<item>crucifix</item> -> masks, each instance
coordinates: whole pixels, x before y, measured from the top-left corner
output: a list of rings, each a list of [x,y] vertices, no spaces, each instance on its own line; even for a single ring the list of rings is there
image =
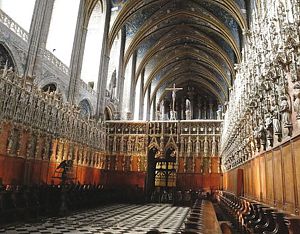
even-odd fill
[[[168,90],[172,91],[172,110],[174,114],[175,112],[175,106],[176,92],[183,89],[184,88],[176,88],[175,83],[174,83],[172,88],[166,88],[166,90]]]

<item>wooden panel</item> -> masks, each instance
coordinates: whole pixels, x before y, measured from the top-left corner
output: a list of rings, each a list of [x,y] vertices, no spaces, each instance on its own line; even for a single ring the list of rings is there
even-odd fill
[[[138,169],[138,156],[132,156],[132,162],[131,163],[132,167],[132,171],[136,171],[137,173]]]
[[[194,172],[196,173],[200,173],[201,171],[201,165],[202,161],[200,157],[195,157],[195,167]],[[183,172],[182,170],[181,172]]]
[[[263,156],[261,157],[260,158],[260,175],[261,191],[261,200],[264,202],[266,202],[266,174],[265,165],[266,167],[265,161],[265,157]]]
[[[47,183],[48,172],[49,162],[50,161],[42,161],[42,167],[40,177],[40,182],[45,183]]]
[[[178,171],[179,173],[183,173],[184,171],[184,158],[179,158],[178,167]]]
[[[243,195],[243,175],[244,177],[243,173],[243,169],[238,169],[237,172],[237,190],[236,195],[241,196]]]
[[[27,156],[27,149],[29,137],[29,135],[28,131],[24,130],[21,132],[20,141],[19,156],[22,157],[26,158]]]
[[[221,188],[220,187],[221,175],[220,173],[211,173],[207,174],[195,173],[177,173],[176,181],[176,185],[178,189],[185,190],[193,189],[194,190],[198,190],[203,188],[208,190],[212,189],[212,190]]]
[[[228,190],[228,176],[229,172],[227,172],[223,174],[223,188],[224,190]]]
[[[23,158],[11,157],[5,157],[3,168],[4,168],[3,179],[3,183],[6,184],[23,184],[24,172],[24,164],[25,160]]]
[[[293,170],[293,166],[291,149],[291,145],[287,145],[282,148],[283,169],[284,182],[283,187],[283,188],[285,200],[285,207],[287,211],[293,212],[294,210],[295,199],[294,192],[294,185]]]
[[[266,189],[266,194],[267,192],[266,198],[268,203],[271,204],[274,202],[273,182],[273,173],[272,152],[268,152],[266,155]]]
[[[300,194],[300,140],[299,140],[293,143],[293,151],[295,163],[295,172],[296,186],[298,202],[299,204]]]
[[[56,184],[60,182],[58,179],[52,177],[56,174],[54,174],[56,167],[57,169],[58,163],[54,162],[50,162],[49,165],[47,175],[48,175],[47,182],[49,184]]]
[[[30,167],[31,171],[30,175],[30,179],[29,183],[31,183],[38,184],[40,181],[42,169],[42,161],[38,160],[30,160]]]
[[[247,167],[249,179],[249,197],[253,198],[253,189],[254,191],[253,184],[253,177],[252,168],[253,160],[251,161],[248,163],[247,162]]]
[[[123,171],[124,159],[124,155],[117,155],[117,160],[116,164],[117,162],[116,170],[121,171]]]
[[[274,174],[273,172],[274,180],[274,189],[275,195],[274,193],[275,200],[279,208],[282,208],[283,202],[283,195],[282,176],[282,168],[281,153],[280,149],[273,151]]]
[[[260,196],[260,186],[261,188],[260,181],[260,169],[259,162],[260,164],[259,157],[258,157],[253,160],[252,168],[253,178],[252,184],[253,186],[253,197],[255,198],[259,198]]]
[[[245,164],[243,168],[244,172],[244,179],[243,177],[244,181],[244,194],[246,197],[249,193],[249,183],[248,179],[249,179],[248,173],[246,165]]]
[[[212,164],[211,168],[211,172],[214,173],[219,173],[220,159],[219,157],[212,157],[211,160],[211,164]]]
[[[145,178],[146,174],[143,172],[132,172],[114,171],[102,170],[101,173],[101,178],[103,178],[103,180],[101,180],[101,184],[105,185],[107,187],[137,187],[144,188]]]
[[[6,149],[7,151],[7,141],[9,134],[10,129],[10,125],[8,124],[0,123],[2,124],[1,128],[2,128],[0,131],[0,153],[1,155],[5,155],[7,154]]]
[[[231,174],[230,178],[230,182],[231,186],[230,187],[230,191],[234,192],[235,194],[237,191],[237,169],[234,169]]]

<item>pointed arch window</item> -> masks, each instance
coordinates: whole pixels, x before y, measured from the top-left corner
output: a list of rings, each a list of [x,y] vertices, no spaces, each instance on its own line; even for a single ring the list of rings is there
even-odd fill
[[[103,37],[103,32],[105,20],[105,16],[100,2],[97,2],[94,8],[88,24],[87,32],[87,36],[85,46],[81,76],[81,78],[84,82],[93,84],[93,88],[96,89],[97,85],[101,53]]]
[[[69,67],[73,45],[76,26],[79,8],[80,0],[55,0],[51,20],[48,37],[46,45],[46,48],[65,64]]]

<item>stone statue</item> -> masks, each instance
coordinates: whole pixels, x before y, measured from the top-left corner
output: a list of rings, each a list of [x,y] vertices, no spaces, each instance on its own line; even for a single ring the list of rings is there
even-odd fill
[[[297,120],[300,120],[300,83],[298,82],[294,85],[293,89],[294,87],[294,95],[293,93],[294,99],[294,103],[293,105],[295,113],[296,111],[296,116]]]
[[[264,151],[266,148],[266,132],[263,120],[260,118],[258,122],[258,124],[254,131],[254,137],[256,140],[256,146],[259,153],[262,145]]]
[[[271,116],[268,112],[265,117],[265,126],[266,134],[266,138],[268,142],[268,146],[272,147],[273,145],[273,121]]]
[[[191,120],[192,119],[191,108],[191,104],[189,99],[186,99],[186,112],[185,110],[186,116],[186,120]]]
[[[278,137],[278,140],[280,143],[281,139],[282,131],[281,127],[280,116],[279,106],[277,102],[276,96],[274,95],[272,95],[271,98],[271,105],[270,110],[272,114],[273,126],[274,135]]]
[[[209,144],[207,138],[207,136],[205,136],[204,145],[204,157],[207,157],[209,152],[208,153],[209,149]]]
[[[287,96],[285,95],[283,95],[279,98],[281,99],[280,106],[280,110],[279,108],[282,118],[282,127],[288,129],[288,135],[291,136],[291,130],[292,126],[291,119],[291,112],[290,107]]]
[[[172,102],[170,116],[170,120],[176,120],[176,116],[177,118],[175,111],[175,106],[176,96],[176,92],[183,89],[184,88],[176,88],[175,83],[174,84],[172,88],[166,88],[166,90],[168,90],[172,91]]]
[[[213,137],[212,146],[212,151],[211,149],[212,154],[212,158],[213,157],[217,156],[217,143],[215,139],[215,137]]]
[[[221,105],[218,106],[217,115],[217,120],[221,120],[222,118],[222,109]]]

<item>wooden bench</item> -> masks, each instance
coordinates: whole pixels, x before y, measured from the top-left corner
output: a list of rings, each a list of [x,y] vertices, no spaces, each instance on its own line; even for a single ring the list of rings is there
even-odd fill
[[[190,213],[185,222],[185,229],[181,231],[183,232],[181,233],[216,233],[214,234],[222,233],[221,229],[216,216],[214,208],[211,202],[207,200],[196,200],[196,201],[192,208]]]
[[[277,233],[280,234],[284,234],[299,233],[300,227],[300,218],[279,210],[275,208],[262,203],[245,198],[241,197],[238,197],[231,193],[222,191],[217,192],[217,199],[221,207],[230,218],[232,223],[236,224],[237,228],[243,233],[256,233],[273,234]]]

